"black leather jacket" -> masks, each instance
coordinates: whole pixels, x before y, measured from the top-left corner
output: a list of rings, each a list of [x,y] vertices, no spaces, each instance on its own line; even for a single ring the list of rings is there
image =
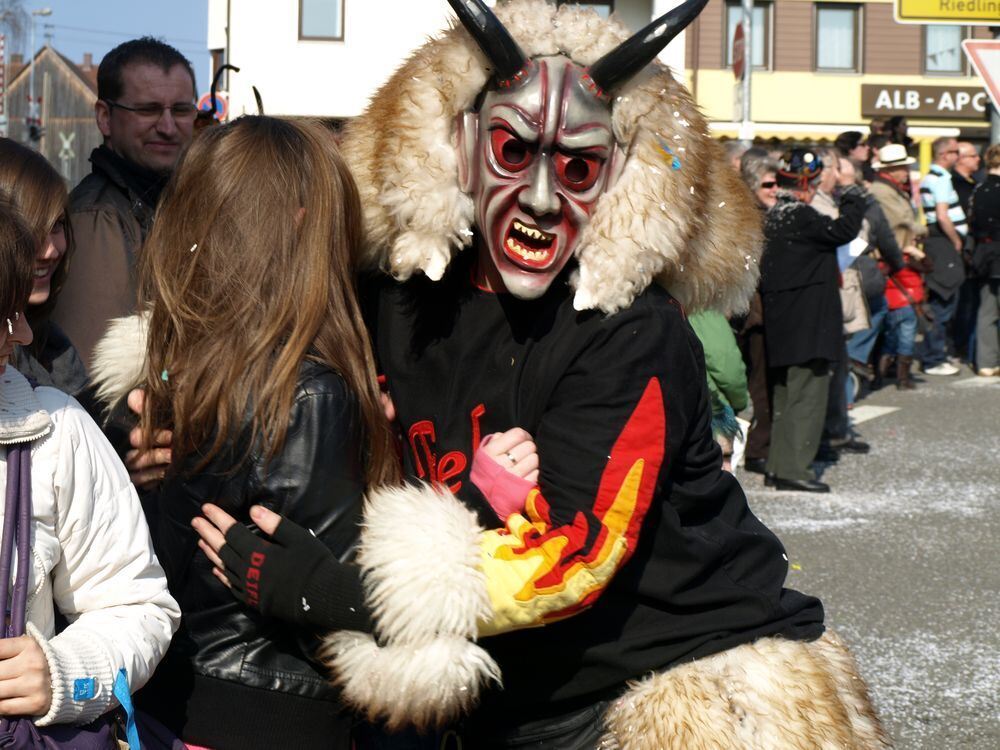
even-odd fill
[[[309,361],[302,366],[283,450],[268,463],[256,445],[245,460],[247,439],[231,447],[196,476],[182,467],[145,501],[156,552],[166,572],[170,590],[182,608],[182,623],[164,660],[148,686],[139,695],[139,705],[179,734],[186,741],[215,748],[281,747],[294,735],[296,748],[348,746],[349,720],[344,716],[321,665],[311,658],[318,644],[314,634],[245,608],[212,574],[210,561],[197,549],[197,536],[189,524],[205,502],[213,502],[249,525],[248,509],[258,502],[310,529],[341,558],[348,556],[357,537],[363,494],[360,429],[356,400],[339,375]]]

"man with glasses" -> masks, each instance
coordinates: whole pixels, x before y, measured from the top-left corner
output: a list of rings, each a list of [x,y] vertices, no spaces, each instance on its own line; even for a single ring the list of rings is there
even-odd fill
[[[921,348],[920,357],[924,373],[934,375],[957,375],[960,369],[948,360],[949,351],[947,330],[957,308],[958,290],[965,278],[965,272],[962,254],[967,228],[967,221],[949,171],[958,162],[959,148],[956,139],[943,136],[932,143],[933,163],[921,182],[920,192],[928,233],[924,249],[934,267],[926,277],[928,292],[928,305],[933,316]]]
[[[140,249],[151,225],[159,195],[184,148],[191,141],[195,116],[195,77],[190,63],[178,50],[148,36],[121,44],[106,55],[98,68],[98,100],[95,105],[96,121],[105,142],[91,153],[92,172],[71,192],[69,213],[75,248],[72,267],[54,315],[89,367],[93,347],[111,318],[133,313],[136,295],[134,271]]]
[[[956,351],[956,355],[962,359],[970,359],[970,347],[974,334],[979,304],[979,280],[972,277],[970,265],[974,239],[967,234],[964,240],[964,258],[967,277],[958,291],[958,305],[952,323],[951,330]],[[984,175],[980,174],[980,155],[975,145],[967,141],[958,141],[957,146],[959,152],[957,161],[951,170],[951,178],[961,206],[967,219],[971,217],[970,202],[972,194]]]

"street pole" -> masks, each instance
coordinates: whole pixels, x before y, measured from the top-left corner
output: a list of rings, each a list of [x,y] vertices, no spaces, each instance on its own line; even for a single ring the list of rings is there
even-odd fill
[[[742,0],[743,30],[744,34],[743,49],[744,62],[742,82],[742,116],[739,131],[739,138],[747,148],[753,146],[754,130],[751,115],[751,78],[753,67],[753,37],[752,30],[753,0]]]
[[[41,128],[40,111],[35,96],[35,90],[34,86],[35,72],[34,64],[36,55],[35,44],[35,38],[36,18],[39,16],[50,16],[53,11],[49,8],[31,10],[31,18],[30,48],[29,52],[30,56],[29,85],[29,134],[30,132],[30,121],[34,121],[37,127]],[[38,143],[33,138],[31,142]]]
[[[991,127],[990,143],[995,144],[1000,143],[1000,112],[995,105],[991,107],[990,119]],[[1000,26],[993,28],[994,39],[1000,40]]]

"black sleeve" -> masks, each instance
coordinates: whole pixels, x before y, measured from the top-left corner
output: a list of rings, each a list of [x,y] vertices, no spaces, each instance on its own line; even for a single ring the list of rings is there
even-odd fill
[[[480,624],[480,635],[491,635],[555,621],[584,611],[599,598],[636,549],[648,511],[673,468],[676,455],[688,441],[695,423],[702,423],[707,440],[711,442],[706,378],[700,346],[678,308],[635,306],[604,321],[557,384],[534,438],[542,461],[538,486],[527,495],[524,513],[508,517],[505,530],[483,534],[483,564],[493,608],[491,621]],[[707,459],[718,474],[722,455],[715,444],[706,445]],[[527,564],[541,554],[543,565]]]
[[[364,489],[364,480],[360,454],[361,434],[355,398],[338,374],[324,373],[300,386],[290,414],[285,443],[274,458],[259,457],[251,475],[243,511],[258,503],[310,530],[342,560],[349,556],[358,536]]]
[[[839,246],[850,242],[859,235],[864,217],[866,204],[860,190],[852,186],[844,190],[841,196],[839,205],[840,215],[835,219],[820,214],[814,210],[811,211],[811,220],[805,223],[802,232],[804,237],[815,241],[827,250],[834,250]]]

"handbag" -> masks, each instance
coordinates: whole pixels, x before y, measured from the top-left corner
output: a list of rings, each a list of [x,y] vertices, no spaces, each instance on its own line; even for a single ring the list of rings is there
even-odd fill
[[[25,635],[31,529],[31,443],[8,445],[6,461],[7,467],[7,482],[2,537],[0,541],[0,602],[6,603],[10,594],[10,607],[3,637],[17,637]],[[0,717],[0,748],[17,750],[119,750],[118,727],[114,717],[105,715],[84,726],[51,726],[39,727],[28,717]],[[10,586],[15,537],[17,550],[17,566],[12,595]],[[126,703],[115,689],[120,702]]]
[[[847,335],[870,328],[870,313],[862,284],[861,273],[853,268],[848,268],[842,274],[842,282],[840,293],[843,316],[843,333]]]

